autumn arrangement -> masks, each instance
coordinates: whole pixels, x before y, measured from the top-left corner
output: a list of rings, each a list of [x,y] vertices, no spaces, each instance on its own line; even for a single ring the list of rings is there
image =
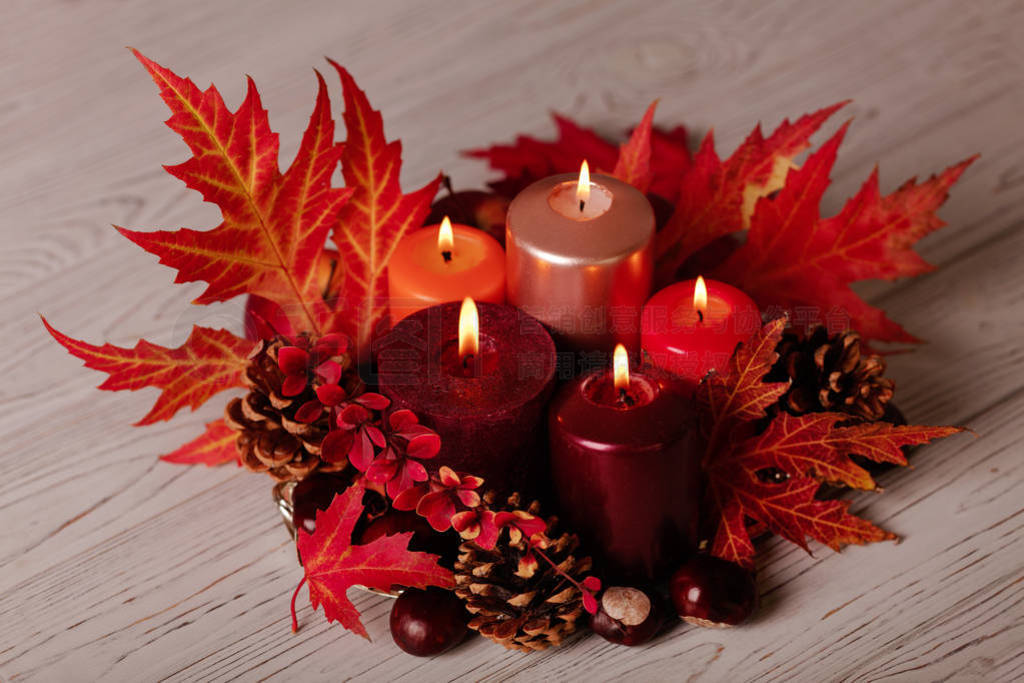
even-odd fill
[[[529,138],[470,152],[501,174],[488,190],[456,191],[442,174],[409,194],[400,188],[401,145],[385,138],[382,119],[345,69],[331,62],[342,83],[346,140],[338,143],[327,83],[319,73],[314,110],[292,163],[280,171],[278,142],[251,78],[243,103],[232,113],[213,86],[205,90],[136,52],[172,113],[167,124],[183,138],[192,156],[166,170],[221,209],[222,223],[208,230],[118,231],[177,272],[176,282],[206,282],[196,305],[248,296],[244,334],[196,326],[181,347],[91,345],[44,325],[69,352],[108,375],[101,390],[161,389],[157,401],[137,425],[167,420],[227,389],[241,389],[199,437],[161,458],[168,463],[241,466],[274,478],[274,497],[294,537],[303,574],[291,602],[294,629],[302,590],[327,619],[368,638],[347,590],[356,586],[396,596],[389,625],[396,644],[411,654],[438,655],[474,631],[509,648],[531,651],[554,646],[588,627],[611,642],[637,646],[679,618],[700,626],[734,626],[756,608],[755,541],[774,533],[809,551],[809,539],[833,548],[892,539],[894,535],[850,513],[842,489],[873,489],[880,469],[905,464],[909,447],[958,432],[959,428],[908,425],[892,401],[895,388],[876,345],[920,341],[850,289],[854,281],[917,276],[933,268],[912,250],[917,240],[944,225],[935,213],[972,159],[883,196],[876,171],[835,216],[822,217],[818,209],[848,123],[797,165],[812,136],[843,104],[783,123],[768,136],[757,126],[732,155],[720,159],[710,131],[691,155],[686,129],[654,127],[654,103],[621,145],[558,116],[556,141]]]

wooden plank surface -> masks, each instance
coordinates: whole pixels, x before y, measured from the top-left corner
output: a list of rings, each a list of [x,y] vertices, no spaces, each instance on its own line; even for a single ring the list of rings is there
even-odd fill
[[[1024,346],[1024,5],[1016,1],[718,2],[527,2],[421,3],[243,0],[152,2],[9,0],[0,6],[0,150],[0,333],[0,443],[0,680],[538,680],[1013,680],[1024,675]],[[236,471],[180,468],[155,462],[218,412],[216,402],[169,425],[132,429],[155,393],[101,394],[92,388],[101,380],[47,339],[35,313],[84,339],[129,344],[141,337],[176,346],[194,322],[239,328],[240,305],[189,306],[200,286],[171,286],[172,273],[112,231],[110,223],[142,228],[212,225],[218,214],[159,167],[185,158],[151,82],[123,48],[131,44],[203,85],[214,80],[232,107],[241,99],[245,73],[257,79],[286,160],[295,150],[315,93],[312,69],[328,54],[348,66],[385,116],[388,134],[404,140],[405,180],[412,187],[444,168],[461,188],[481,185],[486,170],[455,152],[524,133],[551,134],[548,110],[558,110],[610,132],[637,121],[650,99],[661,97],[657,121],[715,130],[720,152],[730,151],[758,119],[767,125],[851,96],[854,120],[824,206],[835,211],[880,162],[884,190],[981,151],[941,214],[951,226],[924,241],[919,251],[942,268],[915,281],[866,285],[862,290],[929,345],[890,361],[900,404],[916,422],[969,424],[975,431],[921,451],[913,469],[884,476],[885,493],[857,496],[854,509],[905,537],[902,543],[807,555],[778,541],[766,542],[758,557],[763,607],[752,624],[729,632],[679,628],[635,651],[589,637],[540,655],[511,654],[478,638],[435,660],[409,657],[389,642],[386,599],[355,596],[374,642],[367,643],[303,608],[299,635],[288,631],[288,598],[300,575],[263,478]]]

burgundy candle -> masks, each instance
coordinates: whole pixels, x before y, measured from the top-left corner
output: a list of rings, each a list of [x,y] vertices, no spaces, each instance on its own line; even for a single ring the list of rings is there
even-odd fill
[[[468,338],[467,316],[463,316],[463,347],[460,354],[460,313],[463,303],[446,303],[418,311],[399,322],[379,343],[378,362],[380,390],[391,399],[394,407],[412,409],[423,423],[438,432],[442,441],[441,453],[429,464],[434,468],[444,465],[485,478],[485,486],[506,493],[522,489],[538,471],[544,412],[552,390],[556,364],[556,352],[552,338],[538,321],[512,306],[486,303],[477,304],[479,337]]]
[[[603,560],[602,568],[622,578],[641,579],[663,578],[692,550],[696,539],[698,511],[701,493],[700,446],[688,392],[678,379],[654,367],[630,374],[625,350],[620,345],[615,352],[615,371],[597,370],[564,386],[552,403],[549,414],[551,466],[556,493],[567,524],[587,542],[588,549]]]

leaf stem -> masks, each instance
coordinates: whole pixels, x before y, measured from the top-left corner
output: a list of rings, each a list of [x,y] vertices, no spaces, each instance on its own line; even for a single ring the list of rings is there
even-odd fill
[[[298,626],[296,608],[296,604],[297,598],[301,589],[306,582],[307,578],[305,574],[296,588],[291,599],[291,610],[292,630],[293,634],[298,632]]]

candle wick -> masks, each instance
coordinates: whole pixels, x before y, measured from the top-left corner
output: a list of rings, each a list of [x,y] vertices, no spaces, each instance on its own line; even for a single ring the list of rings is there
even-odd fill
[[[704,314],[702,310],[701,309],[697,309],[697,313],[699,322],[703,324],[704,318]]]
[[[581,199],[579,202],[579,211],[582,213],[584,210],[585,204],[585,200]]]
[[[629,394],[625,388],[620,388],[618,398],[619,402],[625,405],[630,407],[635,404],[633,397],[629,395]]]
[[[463,369],[469,369],[470,363],[475,359],[475,355],[471,353],[463,356],[461,360]]]
[[[452,252],[448,250],[444,250],[446,251],[442,251],[442,256],[444,260],[445,263],[450,263],[452,260]]]

